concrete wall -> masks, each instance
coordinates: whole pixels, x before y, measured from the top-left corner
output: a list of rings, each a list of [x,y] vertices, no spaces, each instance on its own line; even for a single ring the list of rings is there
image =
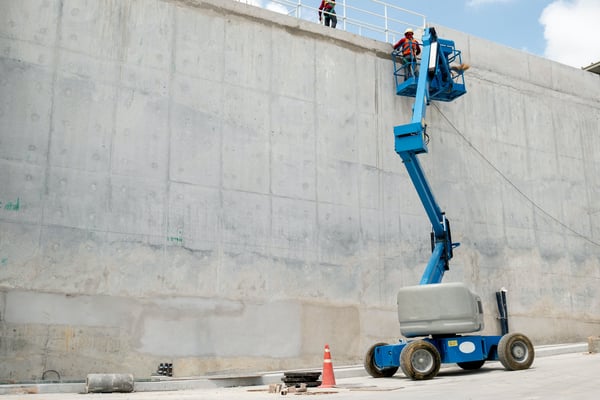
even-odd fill
[[[330,344],[335,365],[360,362],[372,343],[399,339],[395,302],[397,288],[417,284],[429,256],[429,223],[399,158],[393,151],[393,127],[409,121],[412,99],[395,97],[388,45],[233,2],[213,0],[163,1],[24,0],[0,1],[0,381],[40,379],[45,370],[58,370],[63,379],[79,379],[92,372],[133,372],[138,379],[150,376],[161,362],[173,362],[175,376],[224,371],[321,368],[324,343]],[[498,334],[494,291],[507,287],[511,328],[526,333],[537,344],[581,340],[600,331],[600,106],[600,77],[440,27],[439,36],[454,39],[472,66],[467,75],[468,94],[452,103],[431,105],[428,110],[429,153],[420,157],[437,198],[453,224],[453,240],[461,242],[445,281],[464,281],[484,299],[488,334]]]

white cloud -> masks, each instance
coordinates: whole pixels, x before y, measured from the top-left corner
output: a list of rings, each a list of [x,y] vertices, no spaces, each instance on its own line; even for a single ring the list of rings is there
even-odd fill
[[[545,57],[578,68],[600,61],[600,47],[599,43],[600,31],[600,1],[596,0],[555,0],[544,9],[538,21],[544,26],[544,35],[546,42]]]
[[[273,2],[269,2],[267,5],[263,6],[262,1],[258,0],[235,0],[235,1],[246,4],[262,8],[279,13],[284,14],[288,14],[288,9],[284,6],[280,4]]]
[[[271,2],[272,3],[267,4],[265,8],[272,11],[283,14],[288,14],[288,9],[284,6],[283,5]]]
[[[234,0],[245,4],[246,4],[258,7],[262,7],[261,1],[259,0]]]

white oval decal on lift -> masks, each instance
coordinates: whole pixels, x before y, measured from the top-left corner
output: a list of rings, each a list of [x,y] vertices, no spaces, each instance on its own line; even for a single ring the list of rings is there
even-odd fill
[[[466,342],[462,342],[459,346],[459,350],[463,353],[468,354],[474,352],[476,348],[474,343],[469,341],[464,341]]]

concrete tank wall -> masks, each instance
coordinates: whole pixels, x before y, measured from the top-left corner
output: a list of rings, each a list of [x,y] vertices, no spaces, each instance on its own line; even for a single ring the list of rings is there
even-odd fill
[[[324,343],[330,344],[335,365],[361,362],[367,348],[379,341],[395,342],[399,337],[395,303],[397,288],[417,284],[429,256],[429,223],[401,162],[393,150],[393,127],[409,121],[413,99],[395,97],[389,55],[392,46],[230,1],[204,0],[132,0],[128,1],[28,0],[0,4],[0,381],[40,379],[45,370],[58,370],[63,379],[79,379],[92,372],[133,373],[138,379],[150,376],[161,362],[173,362],[176,377],[228,370],[271,370],[321,367]],[[444,280],[464,282],[484,299],[487,333],[499,334],[494,292],[504,286],[508,291],[511,329],[524,332],[537,344],[580,340],[600,330],[600,135],[600,77],[440,27],[439,36],[455,40],[472,67],[467,74],[468,94],[452,103],[428,107],[429,153],[420,157],[437,199],[453,224],[453,239],[462,243]]]

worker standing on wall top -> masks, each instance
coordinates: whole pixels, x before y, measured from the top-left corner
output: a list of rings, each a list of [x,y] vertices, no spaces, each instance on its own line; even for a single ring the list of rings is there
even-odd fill
[[[324,22],[326,26],[330,26],[335,29],[337,23],[337,19],[335,11],[335,0],[322,0],[319,9],[318,13],[319,17],[319,22],[323,21],[322,20],[322,14],[324,14]]]
[[[413,30],[409,28],[405,30],[404,37],[397,42],[394,46],[394,50],[399,51],[402,57],[401,60],[402,64],[407,64],[407,76],[416,75],[418,72],[416,68],[416,63],[417,57],[421,52],[420,46],[417,40],[413,38],[414,34]]]

